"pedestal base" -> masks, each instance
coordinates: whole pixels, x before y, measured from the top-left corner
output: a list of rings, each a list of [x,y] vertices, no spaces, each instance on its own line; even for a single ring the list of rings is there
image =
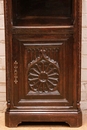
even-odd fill
[[[23,122],[65,122],[69,124],[71,128],[72,127],[80,127],[82,124],[82,115],[81,111],[73,112],[74,111],[70,112],[58,112],[60,111],[56,112],[31,112],[25,111],[27,112],[21,111],[16,112],[18,111],[6,111],[5,116],[5,125],[9,127],[17,127],[18,125],[19,124]]]

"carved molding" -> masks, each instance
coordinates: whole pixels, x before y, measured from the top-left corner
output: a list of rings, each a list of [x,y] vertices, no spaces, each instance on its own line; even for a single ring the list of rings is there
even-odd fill
[[[38,57],[34,60],[28,64],[28,79],[30,90],[32,90],[32,91],[41,93],[46,92],[57,91],[55,90],[59,91],[58,90],[57,86],[58,88],[59,74],[59,66],[57,62],[52,59],[51,59],[45,54],[46,50],[45,49],[41,49],[40,52],[40,53],[39,57]]]
[[[14,63],[14,83],[17,84],[18,82],[18,62],[16,60]]]
[[[64,36],[66,32],[66,36],[68,37],[73,34],[73,26],[65,28],[63,27],[59,28],[61,27],[57,28],[57,26],[55,29],[54,25],[52,29],[52,27],[48,28],[48,25],[47,27],[44,27],[50,29],[48,30],[43,29],[45,28],[36,28],[38,29],[34,28],[29,27],[31,28],[19,28],[13,27],[13,31],[12,29],[13,32],[11,33],[16,34],[24,34],[25,35],[32,34],[32,35],[36,34],[40,35],[38,34],[43,35],[47,35],[48,33],[48,36],[50,32],[50,35],[55,35],[53,34],[62,35],[64,38],[63,34]]]

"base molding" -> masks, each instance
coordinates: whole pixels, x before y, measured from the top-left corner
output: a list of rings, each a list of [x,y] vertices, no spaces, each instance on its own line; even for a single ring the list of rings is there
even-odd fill
[[[20,111],[16,112],[18,111],[8,111],[8,109],[5,113],[5,125],[8,127],[17,127],[18,125],[19,124],[23,122],[67,122],[65,123],[69,124],[70,127],[80,127],[82,124],[82,112],[80,111],[72,112],[74,111],[70,112],[67,111],[63,112],[58,112],[60,111],[56,112],[31,112],[25,111],[27,112]]]

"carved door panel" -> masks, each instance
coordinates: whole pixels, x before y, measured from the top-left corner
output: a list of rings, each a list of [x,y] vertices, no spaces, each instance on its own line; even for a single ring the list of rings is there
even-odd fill
[[[33,42],[21,40],[13,39],[12,49],[13,61],[13,65],[12,65],[14,77],[13,80],[13,89],[14,93],[13,98],[13,102],[15,107],[20,106],[26,107],[27,105],[28,110],[31,106],[35,106],[35,108],[38,106],[55,106],[65,108],[68,106],[70,108],[72,107],[73,103],[73,77],[73,39],[72,37],[65,41],[47,42],[43,42],[37,41],[39,42]]]

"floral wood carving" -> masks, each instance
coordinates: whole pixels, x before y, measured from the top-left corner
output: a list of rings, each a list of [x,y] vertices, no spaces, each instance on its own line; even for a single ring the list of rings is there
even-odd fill
[[[28,80],[30,88],[32,91],[41,93],[45,92],[49,92],[58,90],[57,87],[58,87],[59,73],[59,66],[57,62],[52,59],[51,59],[45,54],[46,50],[42,49],[40,51],[40,56],[34,60],[30,63],[28,65]]]
[[[18,82],[18,62],[16,60],[14,63],[14,83],[17,84]]]

